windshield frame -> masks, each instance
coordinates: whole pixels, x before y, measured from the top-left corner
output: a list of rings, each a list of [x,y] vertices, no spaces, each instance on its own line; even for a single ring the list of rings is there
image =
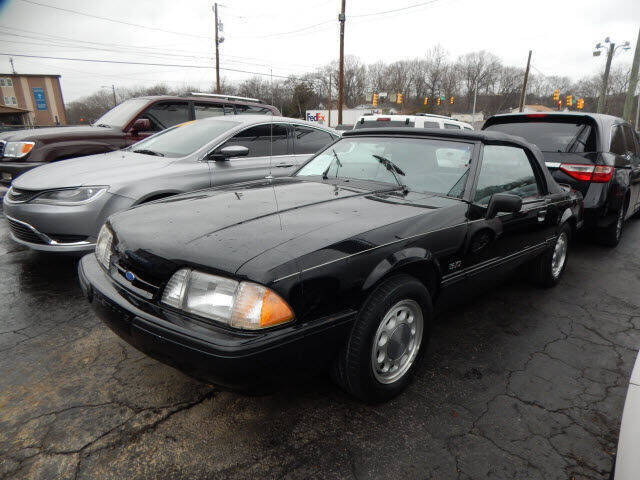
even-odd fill
[[[290,174],[291,177],[302,179],[312,179],[324,183],[336,184],[365,183],[385,185],[389,185],[395,190],[400,190],[401,188],[391,177],[389,182],[378,180],[343,177],[323,179],[322,175],[312,175],[298,176],[299,171],[321,154],[332,148],[339,142],[346,140],[364,138],[386,138],[397,139],[401,138],[412,139],[425,139],[470,144],[471,148],[470,164],[467,174],[461,196],[451,196],[438,192],[413,190],[409,185],[405,185],[406,193],[411,193],[429,195],[462,201],[471,205],[471,200],[470,200],[474,182],[469,180],[475,177],[478,166],[482,142],[480,140],[464,139],[458,139],[439,134],[438,130],[434,129],[429,135],[422,135],[379,133],[374,132],[363,134],[344,136],[339,137],[336,141],[328,145],[323,149],[317,152]]]

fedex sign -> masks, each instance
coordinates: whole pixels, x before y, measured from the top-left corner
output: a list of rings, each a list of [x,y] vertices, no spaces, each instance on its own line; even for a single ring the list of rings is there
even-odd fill
[[[307,121],[323,123],[325,122],[325,115],[324,115],[319,112],[312,113],[307,111],[306,115],[306,119]]]

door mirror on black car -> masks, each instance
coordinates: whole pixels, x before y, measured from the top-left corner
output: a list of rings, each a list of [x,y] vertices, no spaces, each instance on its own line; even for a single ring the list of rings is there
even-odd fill
[[[223,161],[233,157],[240,157],[249,155],[249,150],[247,147],[239,145],[231,145],[222,148],[214,153],[210,154],[208,158],[218,161]]]
[[[491,196],[486,211],[485,218],[490,219],[494,218],[499,212],[511,213],[515,213],[520,211],[522,207],[522,198],[516,195],[503,193],[496,193]]]

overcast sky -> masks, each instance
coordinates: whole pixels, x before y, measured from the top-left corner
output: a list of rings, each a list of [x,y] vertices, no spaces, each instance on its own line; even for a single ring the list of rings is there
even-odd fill
[[[627,40],[635,47],[640,21],[640,0],[430,0],[347,0],[346,16],[345,53],[358,56],[367,63],[419,57],[436,44],[441,44],[453,57],[482,48],[500,56],[506,64],[524,67],[528,50],[533,49],[533,72],[579,77],[593,73],[603,66],[604,57],[592,57],[593,46],[607,36],[618,43]],[[71,101],[105,86],[151,85],[160,81],[172,85],[210,86],[215,79],[212,2],[201,0],[110,0],[106,1],[66,0],[0,0],[0,53],[199,66],[209,68],[190,68],[175,66],[125,65],[14,57],[17,73],[61,73],[64,100]],[[341,0],[223,0],[218,12],[224,27],[225,42],[221,45],[221,67],[284,76],[310,71],[338,57],[338,13]],[[225,70],[221,75],[229,80],[240,80],[252,75]],[[632,50],[617,55],[613,62],[630,63],[633,54]],[[0,71],[10,72],[9,57],[0,56]],[[136,25],[129,25],[61,10],[70,10]]]

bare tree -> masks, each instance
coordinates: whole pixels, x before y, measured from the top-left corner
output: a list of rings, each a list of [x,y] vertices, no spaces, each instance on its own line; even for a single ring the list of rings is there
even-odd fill
[[[457,64],[461,75],[465,93],[467,97],[467,106],[470,107],[475,90],[489,94],[502,65],[500,59],[492,53],[483,50],[481,51],[473,52],[463,55],[458,59]]]

